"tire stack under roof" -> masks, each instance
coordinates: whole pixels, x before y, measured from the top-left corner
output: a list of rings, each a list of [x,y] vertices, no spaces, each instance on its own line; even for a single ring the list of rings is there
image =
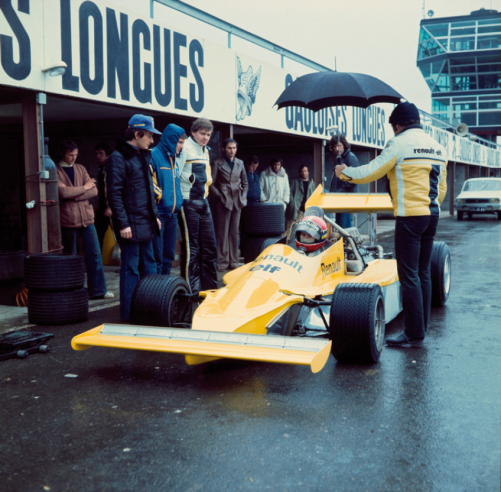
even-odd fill
[[[24,277],[25,285],[28,289],[28,313],[30,323],[42,325],[57,325],[77,323],[88,319],[88,290],[84,288],[85,276],[85,261],[82,256],[57,254],[34,254],[26,257],[24,261]]]
[[[263,249],[264,242],[270,239],[277,241],[282,238],[285,232],[285,219],[284,208],[281,203],[249,203],[242,211],[240,223],[241,239],[241,254],[244,258],[245,263],[253,262]]]

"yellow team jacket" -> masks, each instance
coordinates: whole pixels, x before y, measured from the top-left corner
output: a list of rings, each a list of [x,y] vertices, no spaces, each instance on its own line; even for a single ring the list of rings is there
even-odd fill
[[[447,159],[445,149],[418,125],[413,125],[406,128],[396,136],[388,141],[387,145],[379,156],[366,165],[355,168],[351,167],[345,168],[340,176],[340,180],[363,184],[374,181],[386,175],[389,179],[394,215],[399,217],[429,215],[440,215],[440,206],[447,192]]]

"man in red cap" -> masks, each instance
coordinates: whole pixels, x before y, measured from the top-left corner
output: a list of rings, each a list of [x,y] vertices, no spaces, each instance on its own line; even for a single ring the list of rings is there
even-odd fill
[[[336,166],[336,176],[341,180],[356,183],[368,183],[387,175],[389,182],[396,223],[395,232],[395,251],[399,278],[402,294],[405,330],[400,335],[386,339],[388,346],[407,347],[421,347],[428,325],[431,303],[431,281],[430,272],[431,254],[440,212],[440,206],[446,194],[447,188],[446,174],[447,158],[445,149],[431,137],[425,133],[420,123],[420,115],[416,106],[408,102],[398,104],[390,116],[389,121],[396,136],[388,141],[381,155],[366,165],[356,168],[347,168],[344,164]]]

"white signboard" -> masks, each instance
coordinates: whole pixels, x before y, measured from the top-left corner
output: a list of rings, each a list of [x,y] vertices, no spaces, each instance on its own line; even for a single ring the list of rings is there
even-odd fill
[[[381,149],[393,134],[388,119],[394,105],[380,104],[364,109],[344,106],[324,109],[316,113],[302,108],[275,109],[274,105],[280,94],[297,77],[293,73],[187,33],[181,29],[167,25],[101,0],[1,0],[0,5],[0,84],[115,104],[129,106],[142,112],[159,111],[193,117],[201,116],[220,122],[323,139],[330,137],[328,128],[336,125],[352,144]],[[426,131],[443,144],[448,152],[450,160],[491,167],[501,167],[501,153],[434,127],[425,127]],[[51,77],[42,70],[59,61],[65,61],[67,68],[63,76]]]

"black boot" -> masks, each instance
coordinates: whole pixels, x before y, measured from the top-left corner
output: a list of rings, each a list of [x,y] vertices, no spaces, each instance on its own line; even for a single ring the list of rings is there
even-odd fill
[[[421,348],[423,345],[423,339],[417,339],[409,337],[403,332],[397,336],[391,337],[386,339],[386,344],[391,347],[397,347],[410,348],[408,347],[417,348]]]

